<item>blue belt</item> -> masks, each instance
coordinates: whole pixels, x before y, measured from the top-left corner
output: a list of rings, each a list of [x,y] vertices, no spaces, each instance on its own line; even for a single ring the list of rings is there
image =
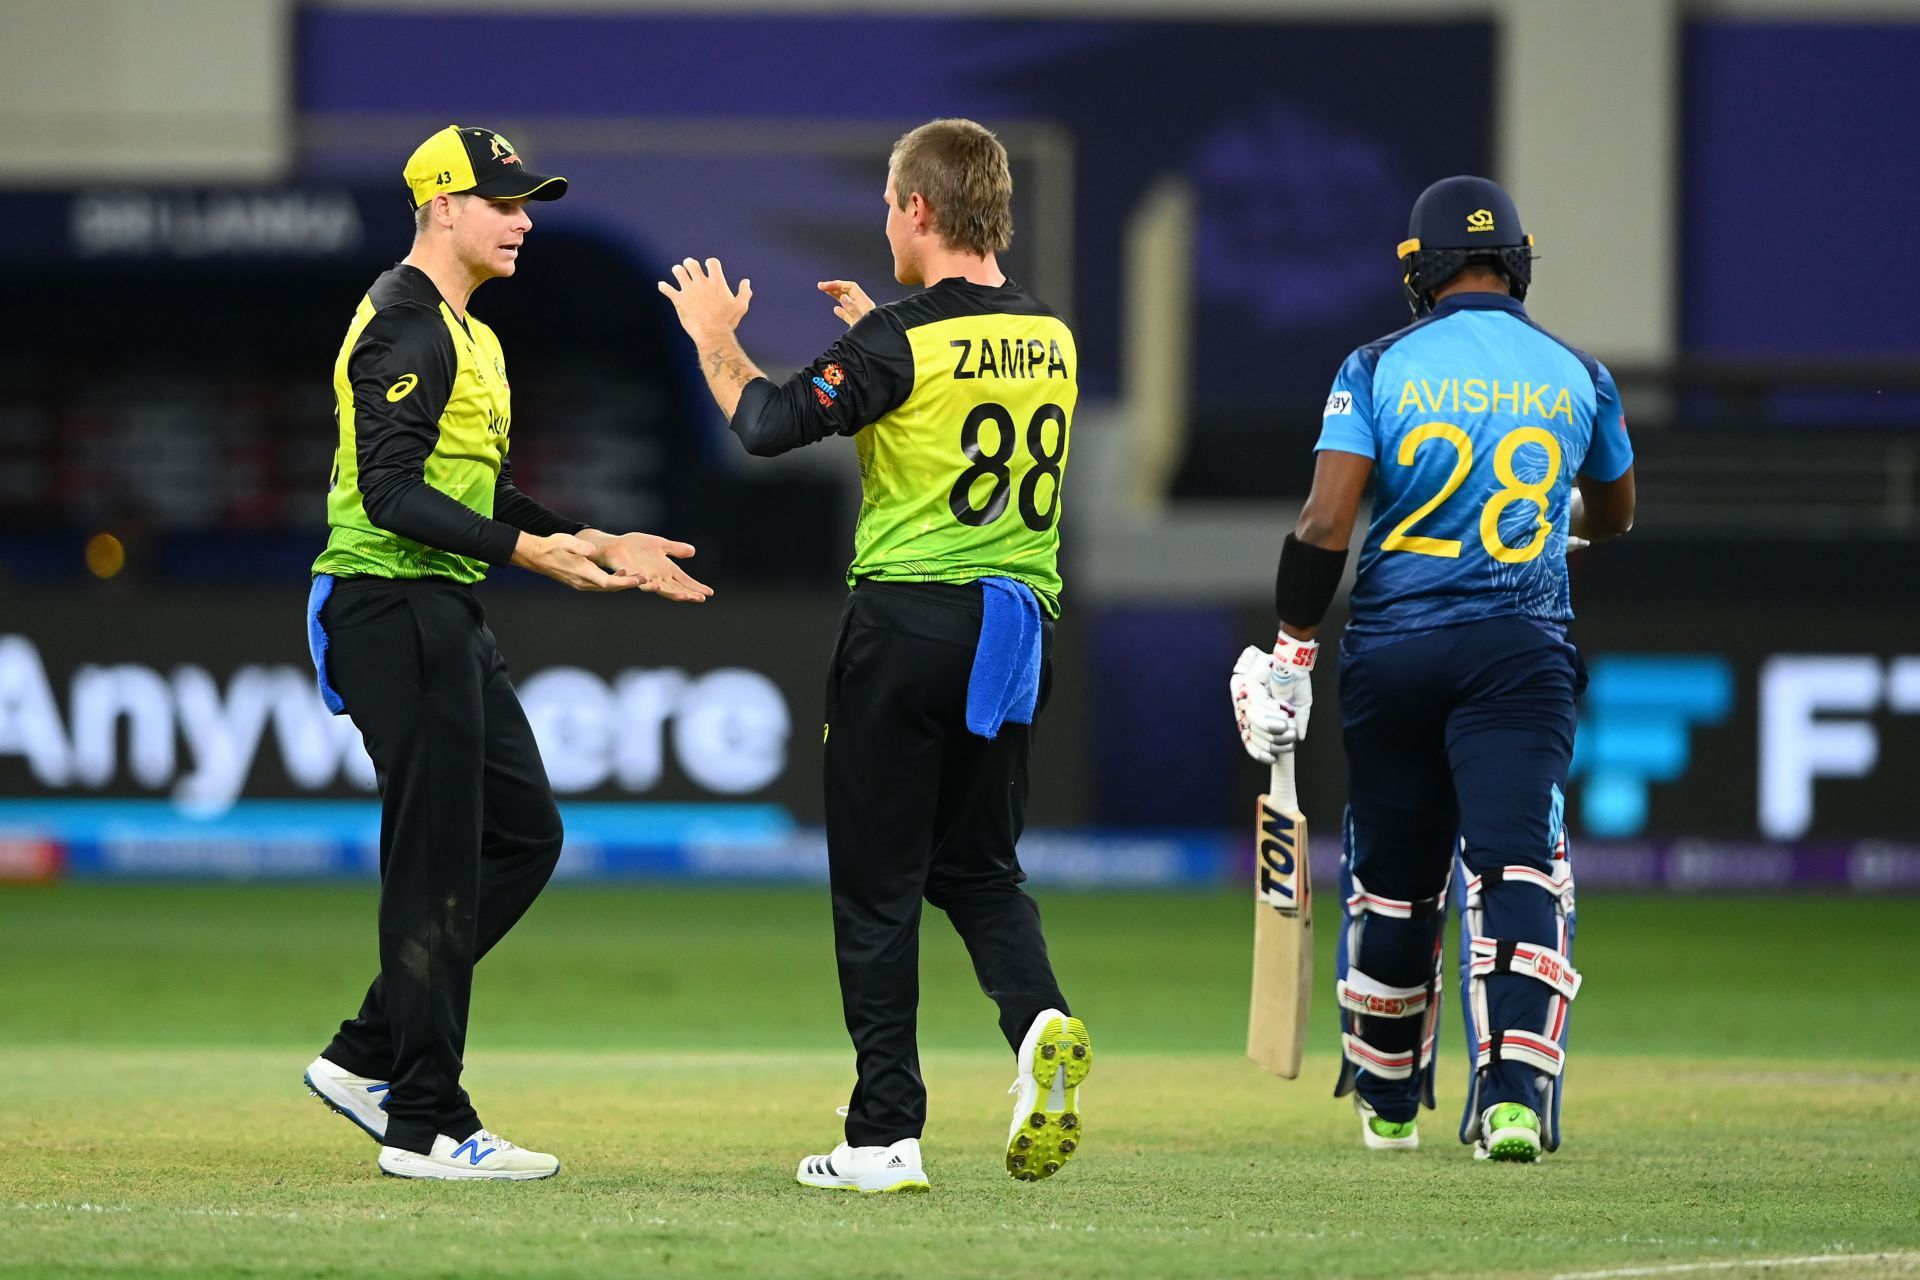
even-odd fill
[[[1041,614],[1035,594],[1027,585],[1006,577],[979,579],[983,594],[982,624],[968,687],[966,715],[968,730],[979,736],[992,740],[1006,722],[1031,725],[1038,698],[1041,661]]]
[[[330,642],[320,619],[322,608],[333,590],[336,580],[333,575],[321,574],[314,577],[308,601],[306,618],[309,649],[315,669],[320,696],[327,709],[336,716],[346,712],[344,701],[331,685],[325,660]]]

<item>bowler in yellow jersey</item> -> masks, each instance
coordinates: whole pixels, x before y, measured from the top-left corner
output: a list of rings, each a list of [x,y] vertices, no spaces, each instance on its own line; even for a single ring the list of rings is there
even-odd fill
[[[879,307],[851,280],[820,283],[849,331],[806,368],[777,384],[750,362],[734,334],[750,303],[750,281],[731,289],[717,260],[685,260],[661,286],[696,346],[709,386],[749,453],[768,457],[840,434],[854,437],[863,489],[846,605],[832,658],[826,700],[826,814],[838,973],[858,1070],[841,1145],[800,1162],[798,1181],[809,1186],[870,1191],[926,1190],[920,1143],[927,1107],[915,1040],[921,903],[943,908],[963,939],[1017,1061],[1016,1099],[1005,1165],[1024,1181],[1053,1175],[1082,1142],[1079,1089],[1091,1064],[1091,1041],[1058,987],[1015,848],[1026,819],[1032,729],[1049,693],[1053,622],[1059,611],[1058,527],[1079,366],[1071,329],[1000,269],[995,256],[1011,243],[1011,180],[1004,146],[978,123],[938,119],[903,136],[893,148],[884,198],[896,280],[920,291]]]

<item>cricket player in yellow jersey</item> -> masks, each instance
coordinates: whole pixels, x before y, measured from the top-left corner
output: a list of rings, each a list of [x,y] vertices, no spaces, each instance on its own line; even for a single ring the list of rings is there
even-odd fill
[[[321,695],[330,711],[351,716],[376,767],[382,797],[379,972],[358,1009],[306,1071],[313,1093],[379,1141],[382,1173],[418,1179],[541,1179],[559,1171],[555,1156],[518,1147],[484,1128],[462,1084],[473,967],[527,911],[561,856],[562,825],[536,742],[474,590],[492,565],[510,562],[582,591],[640,590],[692,603],[712,593],[673,563],[694,548],[648,534],[609,535],[546,509],[515,487],[509,457],[512,406],[501,343],[468,307],[479,284],[514,274],[532,221],[527,202],[560,198],[568,181],[532,173],[508,139],[488,129],[448,126],[421,143],[403,169],[417,233],[408,256],[374,281],[353,316],[334,368],[338,441],[328,499],[329,540],[315,563],[306,622]]]
[[[749,280],[732,290],[717,259],[685,260],[661,286],[696,346],[710,389],[749,453],[769,457],[840,434],[855,437],[863,491],[846,603],[826,690],[825,793],[836,950],[846,1024],[857,1051],[857,1077],[840,1146],[801,1162],[797,1180],[809,1186],[878,1192],[927,1190],[920,1148],[927,1101],[917,1058],[918,938],[923,899],[944,910],[963,939],[1018,1063],[1006,1169],[1022,1181],[1053,1175],[1081,1143],[1078,1090],[1091,1064],[1090,1038],[1059,990],[1015,848],[1026,818],[1032,726],[1048,697],[1053,620],[1059,612],[1058,525],[1079,366],[1071,329],[996,264],[1012,235],[1010,171],[1004,146],[978,123],[948,118],[914,129],[894,145],[884,196],[896,280],[921,291],[882,307],[850,280],[820,283],[850,330],[809,366],[778,385],[751,363],[734,336],[752,297]]]

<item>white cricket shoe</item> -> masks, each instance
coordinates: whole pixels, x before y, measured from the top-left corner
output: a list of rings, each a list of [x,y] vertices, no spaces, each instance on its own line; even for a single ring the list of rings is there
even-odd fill
[[[315,1059],[306,1069],[304,1080],[311,1092],[330,1109],[350,1120],[377,1141],[384,1139],[388,1122],[385,1108],[389,1082],[352,1074],[322,1056]]]
[[[423,1154],[383,1145],[377,1162],[383,1174],[396,1177],[439,1180],[535,1180],[553,1177],[559,1170],[559,1161],[552,1155],[523,1149],[483,1128],[461,1143],[444,1134],[436,1136],[431,1153]]]
[[[866,1193],[924,1193],[931,1189],[923,1169],[918,1138],[907,1138],[886,1146],[868,1146],[854,1147],[842,1142],[829,1154],[808,1156],[801,1161],[796,1176],[798,1183],[817,1188],[855,1190]]]
[[[1417,1121],[1393,1122],[1380,1117],[1373,1108],[1355,1093],[1355,1106],[1361,1120],[1364,1145],[1370,1150],[1416,1150],[1419,1145]]]
[[[1008,1092],[1016,1095],[1007,1148],[1006,1167],[1014,1178],[1030,1182],[1055,1174],[1081,1144],[1082,1131],[1077,1090],[1090,1070],[1092,1055],[1090,1037],[1082,1021],[1052,1009],[1042,1011],[1029,1028],[1018,1052],[1018,1076]]]

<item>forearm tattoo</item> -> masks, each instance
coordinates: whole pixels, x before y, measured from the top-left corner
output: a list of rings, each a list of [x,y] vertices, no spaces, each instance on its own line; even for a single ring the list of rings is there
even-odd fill
[[[721,348],[707,353],[705,359],[705,374],[710,383],[729,385],[737,390],[745,387],[748,382],[761,375],[755,370],[742,351],[736,346],[730,349]]]

